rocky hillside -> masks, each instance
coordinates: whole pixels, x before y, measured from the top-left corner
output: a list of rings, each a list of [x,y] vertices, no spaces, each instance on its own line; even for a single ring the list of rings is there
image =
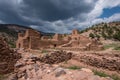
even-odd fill
[[[94,37],[106,39],[116,40],[120,41],[120,22],[112,22],[108,23],[102,23],[94,25],[93,26],[79,32],[83,35],[88,36],[92,38],[96,38]]]
[[[24,26],[13,24],[0,24],[0,36],[4,37],[4,38],[11,47],[15,47],[15,40],[16,42],[18,32],[23,32],[27,29],[29,28]]]
[[[30,27],[22,26],[23,25],[9,24],[0,24],[0,36],[4,37],[9,45],[10,45],[10,47],[14,48],[15,46],[15,41],[17,40],[17,36],[19,32],[24,32],[27,30],[25,29],[30,29]],[[42,35],[51,36],[55,35],[53,34],[55,33],[47,33],[39,31]]]

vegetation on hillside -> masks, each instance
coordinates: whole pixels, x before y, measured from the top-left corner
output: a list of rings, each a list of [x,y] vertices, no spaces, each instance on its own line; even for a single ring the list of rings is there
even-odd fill
[[[4,37],[7,42],[8,43],[10,47],[15,48],[15,43],[17,39],[18,32],[23,32],[27,29],[32,29],[30,28],[25,26],[13,24],[0,24],[0,36]],[[51,37],[55,34],[53,33],[47,33],[39,31],[41,34],[42,36],[44,36],[42,35]]]
[[[89,35],[89,37],[93,38],[97,38],[95,37],[100,38],[101,38],[101,37],[105,39],[117,40],[120,41],[120,22],[113,22],[109,23],[103,23],[95,25],[93,25],[93,26],[79,32],[82,33],[90,31],[88,30],[92,30],[92,31]]]
[[[27,27],[13,24],[0,24],[0,36],[4,37],[4,38],[11,48],[15,48],[15,42],[17,39],[18,32],[20,32],[26,29],[29,29]]]
[[[120,43],[113,43],[105,45],[104,44],[104,49],[109,49],[110,48],[114,50],[120,50]]]

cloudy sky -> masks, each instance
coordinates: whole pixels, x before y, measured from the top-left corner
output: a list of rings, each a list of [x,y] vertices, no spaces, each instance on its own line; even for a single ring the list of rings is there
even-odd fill
[[[0,23],[9,24],[17,24],[22,25],[29,26],[36,29],[41,30],[39,31],[50,32],[67,33],[71,31],[73,29],[82,29],[101,22],[107,22],[116,21],[120,21],[120,0],[0,0]]]

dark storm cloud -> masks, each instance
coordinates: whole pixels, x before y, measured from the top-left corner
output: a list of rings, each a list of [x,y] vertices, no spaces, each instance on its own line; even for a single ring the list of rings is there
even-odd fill
[[[71,17],[74,17],[83,13],[87,13],[93,9],[94,7],[94,3],[90,4],[92,3],[88,3],[84,0],[36,0],[38,1],[30,0],[24,0],[24,4],[27,5],[21,9],[23,9],[23,13],[22,14],[27,16],[30,17],[37,17],[43,20],[51,21],[62,20],[67,19]]]
[[[5,0],[5,2],[3,1],[4,2],[0,1],[0,20],[4,21],[6,23],[11,23],[12,24],[13,23],[26,24],[21,18],[18,14],[16,8],[15,10],[14,6],[11,6],[14,4],[8,4],[10,3],[6,2],[8,0]],[[16,5],[15,7],[17,7]]]
[[[39,30],[47,32],[51,31],[56,32],[62,29],[66,26],[70,26],[64,29],[66,30],[73,27],[72,26],[68,25],[64,25],[67,24],[68,24],[69,21],[66,20],[69,20],[71,18],[74,20],[72,21],[80,19],[82,21],[86,19],[86,17],[82,15],[89,13],[92,9],[93,11],[96,2],[93,2],[98,0],[0,0],[0,22],[2,22],[14,24],[19,24],[29,26],[33,26],[33,28],[39,29]],[[60,20],[61,22],[58,21]]]

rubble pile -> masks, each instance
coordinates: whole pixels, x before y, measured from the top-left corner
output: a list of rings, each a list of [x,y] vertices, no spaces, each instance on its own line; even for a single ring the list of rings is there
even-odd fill
[[[25,56],[21,56],[23,57],[17,61],[16,69],[14,74],[11,75],[8,80],[113,80],[109,77],[100,77],[96,75],[94,75],[94,73],[89,69],[83,68],[79,70],[74,70],[62,68],[59,65],[55,64],[48,64],[42,63],[34,59],[33,60],[33,56],[37,58],[37,56],[32,54],[27,53],[24,53],[26,54],[22,54]],[[32,55],[32,58],[31,56]]]
[[[0,74],[4,74],[9,73],[13,71],[14,71],[14,65],[16,62],[20,57],[20,55],[16,53],[12,50],[11,50],[5,41],[1,36],[0,39]]]

